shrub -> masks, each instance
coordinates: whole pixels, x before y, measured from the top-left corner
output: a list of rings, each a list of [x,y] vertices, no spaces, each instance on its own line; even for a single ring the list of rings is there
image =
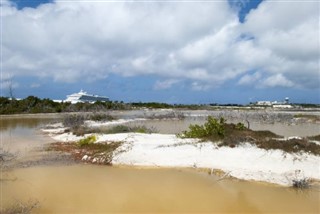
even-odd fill
[[[190,125],[188,131],[184,131],[181,136],[180,134],[179,136],[185,138],[204,138],[208,137],[213,138],[211,137],[223,138],[225,133],[224,125],[225,121],[224,118],[220,118],[219,122],[216,118],[210,116],[207,118],[207,122],[203,125]]]
[[[78,145],[81,146],[83,146],[95,143],[97,139],[95,135],[91,135],[87,137],[78,141]]]
[[[238,122],[235,128],[238,130],[245,130],[246,128],[244,124],[239,122],[239,124]]]
[[[72,128],[81,126],[83,125],[85,120],[85,116],[78,114],[73,114],[71,115],[66,115],[63,120],[63,124],[64,126]]]
[[[292,187],[297,188],[304,189],[309,187],[310,185],[309,179],[305,178],[301,179],[296,179],[292,180]]]

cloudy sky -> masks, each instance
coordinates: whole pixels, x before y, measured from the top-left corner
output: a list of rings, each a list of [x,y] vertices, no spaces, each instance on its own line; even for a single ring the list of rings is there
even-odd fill
[[[173,103],[247,103],[259,100],[282,100],[288,96],[292,102],[301,103],[309,102],[320,103],[320,72],[319,63],[320,1],[282,0],[243,0],[161,1],[59,0],[1,0],[1,96],[8,96],[9,84],[13,87],[14,95],[21,98],[31,95],[43,98],[64,99],[66,95],[83,89],[91,93],[108,96],[113,100],[121,100],[126,102],[151,101]]]

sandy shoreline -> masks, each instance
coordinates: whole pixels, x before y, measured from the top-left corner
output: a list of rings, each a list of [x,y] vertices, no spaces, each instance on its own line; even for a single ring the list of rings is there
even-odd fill
[[[304,153],[294,154],[288,153],[278,150],[268,150],[260,149],[248,143],[244,143],[234,148],[226,147],[219,147],[215,144],[211,142],[200,142],[196,139],[182,139],[170,134],[152,134],[130,133],[122,133],[118,134],[95,134],[97,137],[97,143],[110,143],[120,141],[124,143],[113,153],[112,165],[122,165],[140,167],[152,167],[203,168],[221,171],[225,172],[227,176],[245,180],[259,181],[287,186],[291,186],[294,180],[307,178],[311,180],[320,180],[320,156]],[[63,128],[58,126],[44,131],[57,142],[74,142],[86,137],[76,136],[70,133],[63,133]]]

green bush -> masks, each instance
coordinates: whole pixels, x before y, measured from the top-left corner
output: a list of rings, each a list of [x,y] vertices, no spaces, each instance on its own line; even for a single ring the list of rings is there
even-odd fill
[[[184,131],[181,135],[178,136],[185,138],[201,138],[212,137],[223,138],[225,134],[224,123],[225,125],[225,119],[223,118],[221,118],[218,120],[215,118],[211,116],[208,116],[207,121],[204,125],[200,126],[201,125],[190,125],[188,131]]]
[[[246,128],[244,124],[239,122],[240,123],[237,123],[235,128],[238,130],[245,130]]]
[[[78,145],[81,146],[83,146],[95,143],[97,139],[98,138],[94,135],[91,135],[87,137],[78,141]]]

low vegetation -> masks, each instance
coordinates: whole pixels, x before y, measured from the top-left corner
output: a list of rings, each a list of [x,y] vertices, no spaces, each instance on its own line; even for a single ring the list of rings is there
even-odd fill
[[[97,112],[109,110],[120,110],[131,109],[130,105],[124,104],[123,102],[119,102],[115,101],[103,102],[98,101],[94,103],[80,103],[72,104],[69,102],[55,102],[49,99],[41,99],[37,97],[33,96],[28,96],[27,98],[19,100],[15,99],[11,99],[7,97],[0,97],[0,114],[9,114],[40,113],[49,113],[72,112]]]
[[[67,129],[66,132],[71,132],[75,135],[78,136],[82,136],[86,134],[90,134],[94,133],[99,134],[107,134],[126,133],[134,132],[137,133],[146,133],[148,134],[157,132],[155,131],[157,130],[150,128],[148,128],[144,126],[132,126],[120,125],[116,125],[118,126],[104,127],[86,127],[84,126],[76,127],[72,129]]]
[[[304,178],[300,179],[296,179],[292,180],[292,187],[295,188],[302,189],[309,188],[310,186],[310,180],[307,178]]]
[[[310,140],[320,141],[320,135],[314,135],[316,136],[311,136],[307,138]]]
[[[89,136],[78,141],[78,145],[81,147],[89,145],[95,143],[97,141],[97,137],[94,135],[90,135],[92,136]]]
[[[71,142],[65,143],[61,142],[55,143],[50,144],[48,150],[53,151],[57,151],[64,152],[70,154],[76,160],[89,162],[97,164],[111,165],[112,160],[114,151],[120,146],[121,146],[122,142],[109,142],[95,143],[97,137],[93,137],[93,135],[86,138],[77,142],[69,143]]]
[[[245,127],[243,123],[233,124],[227,124],[224,118],[217,119],[209,116],[205,124],[203,125],[190,125],[189,130],[185,131],[177,136],[184,138],[199,138],[204,140],[208,140],[213,142],[217,142],[219,146],[224,146],[235,147],[239,145],[244,142],[252,144],[260,148],[268,150],[271,149],[278,149],[286,152],[293,153],[297,153],[301,151],[311,153],[316,155],[320,155],[320,145],[312,142],[308,139],[319,139],[319,136],[315,136],[311,138],[301,138],[286,139],[273,133],[269,131],[254,131]]]

